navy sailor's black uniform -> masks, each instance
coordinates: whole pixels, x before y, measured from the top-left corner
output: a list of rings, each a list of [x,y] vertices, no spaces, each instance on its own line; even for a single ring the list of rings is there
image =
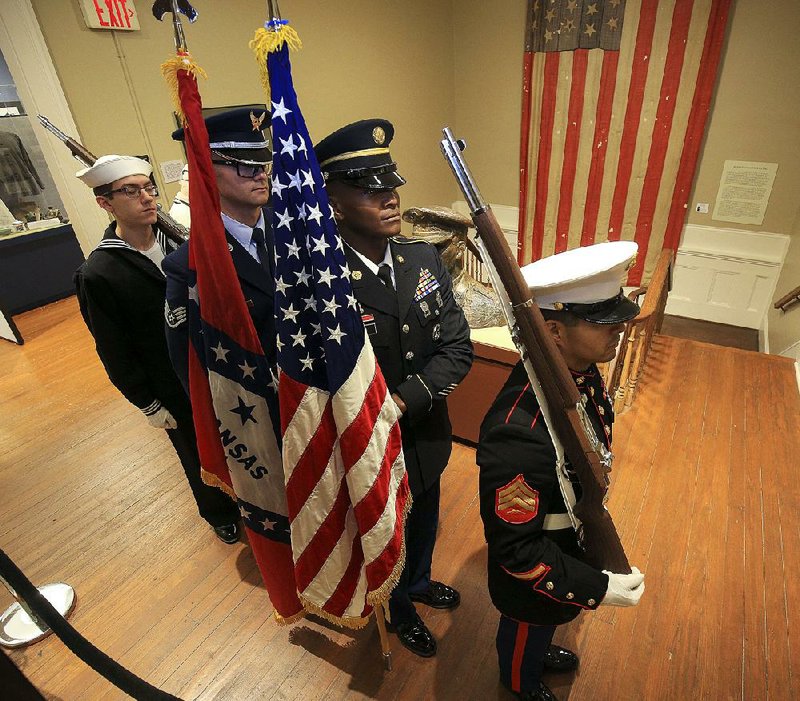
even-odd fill
[[[501,617],[497,640],[501,679],[506,686],[515,691],[537,688],[541,671],[542,658],[558,625],[573,620],[583,609],[595,609],[604,597],[608,586],[607,575],[583,562],[575,531],[572,527],[556,472],[556,452],[522,362],[516,365],[483,421],[476,458],[480,469],[480,507],[488,549],[488,576],[490,596]],[[597,367],[592,364],[585,373],[571,372],[581,393],[586,399],[587,412],[596,432],[610,450],[613,410]],[[580,500],[581,488],[576,476],[567,463],[567,473],[576,499]]]
[[[118,237],[115,221],[106,230],[101,242],[75,274],[74,278],[81,314],[94,338],[97,352],[110,380],[131,403],[148,415],[156,413],[163,405],[177,421],[177,428],[165,430],[180,460],[201,515],[211,526],[224,526],[237,521],[239,516],[237,507],[223,492],[202,483],[190,404],[171,364],[166,343],[163,320],[166,282],[163,273],[153,261]],[[163,233],[155,229],[156,239],[165,253],[168,247]]]
[[[407,408],[400,422],[404,455],[413,502],[407,521],[406,568],[390,600],[391,621],[395,624],[415,619],[416,611],[408,595],[428,591],[431,565],[438,523],[440,477],[448,462],[452,446],[452,432],[445,399],[469,371],[474,357],[468,325],[461,309],[454,300],[451,279],[435,247],[425,242],[398,237],[389,241],[396,289],[389,288],[348,245],[345,249],[354,294],[359,303],[364,324],[389,390],[401,397]]]

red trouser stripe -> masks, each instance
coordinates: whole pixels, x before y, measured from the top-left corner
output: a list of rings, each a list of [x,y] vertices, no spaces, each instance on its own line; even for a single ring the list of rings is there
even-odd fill
[[[528,634],[529,625],[520,621],[518,624],[512,661],[511,678],[512,691],[517,692],[521,692],[521,670]]]

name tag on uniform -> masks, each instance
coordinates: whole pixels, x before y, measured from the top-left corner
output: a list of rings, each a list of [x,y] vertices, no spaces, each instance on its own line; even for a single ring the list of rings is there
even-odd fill
[[[377,327],[373,314],[362,314],[362,321],[369,335],[375,335],[377,332]]]

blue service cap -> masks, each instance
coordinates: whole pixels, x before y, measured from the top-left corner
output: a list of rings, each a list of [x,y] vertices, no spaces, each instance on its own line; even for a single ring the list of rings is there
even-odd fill
[[[250,164],[266,164],[272,160],[271,145],[263,130],[269,127],[269,114],[266,108],[239,107],[210,115],[205,120],[211,150],[229,159]],[[172,132],[172,139],[179,141],[184,141],[184,128]]]
[[[390,154],[389,147],[394,135],[394,126],[386,119],[367,119],[348,124],[321,140],[314,148],[326,181],[339,180],[355,187],[377,190],[392,190],[407,182],[397,171],[397,166]]]

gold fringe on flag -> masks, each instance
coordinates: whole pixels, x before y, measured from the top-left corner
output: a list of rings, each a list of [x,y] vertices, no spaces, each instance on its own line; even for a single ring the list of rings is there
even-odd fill
[[[201,465],[201,479],[203,483],[209,486],[218,488],[228,495],[235,503],[237,500],[237,496],[231,486],[221,480],[221,479],[211,472],[206,470]]]
[[[342,617],[336,616],[327,612],[323,609],[302,596],[299,597],[307,613],[313,614],[334,624],[347,628],[355,630],[363,628],[371,621],[369,616],[363,618],[357,617]]]
[[[188,52],[179,51],[175,56],[168,59],[161,65],[161,72],[167,84],[175,111],[182,125],[186,126],[186,121],[181,104],[179,95],[177,74],[180,69],[196,77],[207,78],[207,74],[203,68],[196,64]]]
[[[254,37],[249,43],[250,48],[254,52],[259,68],[261,82],[265,93],[267,106],[269,107],[271,95],[267,65],[267,55],[278,50],[286,43],[292,51],[302,49],[302,43],[295,29],[285,23],[272,22],[268,22],[263,28],[257,29]]]
[[[406,555],[406,541],[404,536],[402,543],[400,555],[391,574],[380,588],[367,594],[367,602],[377,609],[382,604],[388,601],[392,591],[398,583],[405,565]],[[405,534],[405,524],[413,502],[411,494],[409,493],[401,517],[401,530]]]
[[[298,613],[288,617],[284,617],[280,615],[277,611],[273,611],[274,618],[278,626],[287,626],[292,624],[305,617],[307,612],[304,608]]]

